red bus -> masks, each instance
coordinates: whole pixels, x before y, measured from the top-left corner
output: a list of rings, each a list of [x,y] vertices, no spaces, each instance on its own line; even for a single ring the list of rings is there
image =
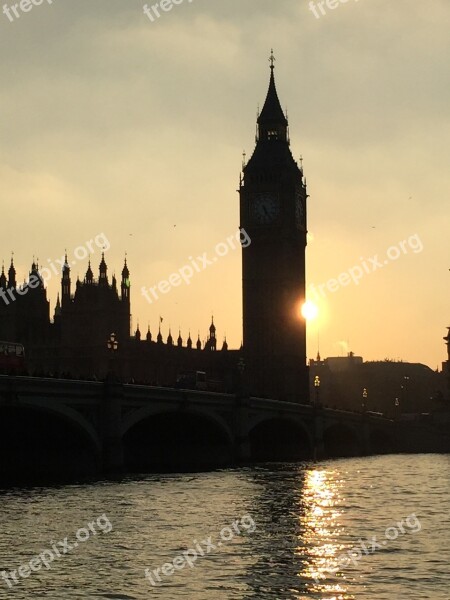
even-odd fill
[[[25,368],[25,350],[22,344],[4,341],[0,341],[0,373],[6,374],[23,371]]]

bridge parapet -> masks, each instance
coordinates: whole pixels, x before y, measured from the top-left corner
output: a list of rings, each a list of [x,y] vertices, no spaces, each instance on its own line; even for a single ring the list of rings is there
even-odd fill
[[[166,415],[182,424],[185,417],[187,423],[195,424],[195,419],[221,434],[233,448],[233,461],[238,462],[252,460],[251,440],[258,429],[259,443],[265,435],[269,446],[281,440],[283,428],[295,438],[315,449],[315,457],[333,456],[336,448],[344,449],[350,456],[383,451],[390,446],[393,451],[402,451],[402,438],[409,451],[414,440],[427,435],[427,448],[432,448],[434,431],[438,432],[438,426],[404,423],[373,414],[360,413],[256,397],[245,397],[214,392],[128,384],[111,381],[101,382],[29,377],[0,376],[0,410],[36,410],[59,418],[85,434],[100,453],[104,469],[120,469],[123,465],[123,440],[135,425]],[[435,448],[445,447],[445,440],[438,443]]]

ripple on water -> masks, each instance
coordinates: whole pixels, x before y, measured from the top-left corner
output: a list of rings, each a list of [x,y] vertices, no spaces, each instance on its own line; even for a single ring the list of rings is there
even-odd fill
[[[74,538],[77,531],[105,513],[114,528],[109,533],[100,531],[68,554],[55,559],[50,568],[34,572],[10,590],[0,577],[0,598],[65,600],[80,599],[142,600],[152,597],[165,600],[188,598],[192,600],[392,600],[405,597],[450,600],[450,485],[450,460],[448,456],[390,456],[330,461],[310,465],[298,464],[269,465],[199,474],[161,475],[75,485],[6,490],[1,491],[0,532],[0,570],[14,571],[57,541]],[[247,514],[257,526],[253,533],[240,526],[240,534],[197,559],[193,568],[186,566],[169,576],[162,575],[161,567],[198,543],[206,550],[205,539],[217,545],[222,528],[241,520]],[[144,577],[144,569],[156,570],[162,581],[155,587]],[[366,554],[361,545],[371,546],[374,539],[382,546]],[[358,557],[351,562],[348,552]]]

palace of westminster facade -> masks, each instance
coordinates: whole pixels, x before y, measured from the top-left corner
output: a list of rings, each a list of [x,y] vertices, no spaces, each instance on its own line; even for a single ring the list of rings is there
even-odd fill
[[[234,391],[244,380],[249,393],[304,403],[308,398],[308,373],[306,357],[306,324],[299,311],[305,296],[306,207],[307,193],[302,167],[294,160],[290,148],[288,121],[282,109],[276,89],[272,56],[269,88],[265,103],[258,117],[258,131],[254,153],[243,169],[240,187],[240,225],[248,234],[253,243],[242,249],[243,284],[243,346],[238,350],[229,350],[226,342],[218,344],[215,325],[211,323],[206,344],[197,339],[173,339],[171,333],[164,341],[160,330],[154,338],[150,332],[130,334],[130,274],[126,259],[119,281],[108,277],[107,265],[103,255],[95,279],[90,263],[84,278],[73,283],[67,258],[62,270],[61,289],[52,320],[46,290],[40,277],[38,265],[33,262],[29,277],[39,284],[23,295],[17,294],[13,302],[3,293],[0,299],[0,339],[24,344],[28,373],[102,380],[111,369],[123,380],[159,385],[174,385],[182,372],[203,371],[211,380],[222,381],[224,391]],[[17,290],[16,272],[12,260],[9,270],[0,274],[0,290]],[[117,340],[117,352],[107,347],[112,332]]]

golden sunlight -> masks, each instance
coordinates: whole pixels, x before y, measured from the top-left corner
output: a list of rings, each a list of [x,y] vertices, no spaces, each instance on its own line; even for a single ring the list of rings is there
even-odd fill
[[[313,320],[318,316],[319,310],[316,304],[314,304],[311,300],[307,300],[302,306],[301,309],[301,313],[304,318],[308,321]]]

